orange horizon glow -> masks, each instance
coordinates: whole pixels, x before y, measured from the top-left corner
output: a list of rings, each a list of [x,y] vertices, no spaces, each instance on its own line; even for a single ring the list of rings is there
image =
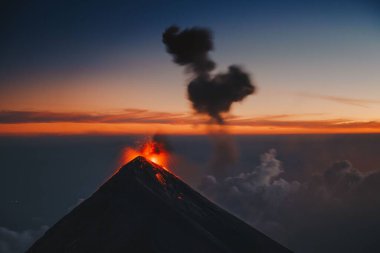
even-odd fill
[[[210,133],[213,129],[210,125],[202,124],[195,125],[193,124],[179,124],[139,123],[74,123],[66,122],[62,123],[55,122],[51,123],[26,123],[0,124],[0,135],[5,136],[22,136],[45,135],[136,135],[150,135],[159,132],[166,134],[179,135],[202,135]],[[298,126],[294,124],[290,126],[281,126],[249,125],[245,126],[233,125],[229,125],[223,126],[223,129],[231,134],[254,135],[296,134],[359,134],[380,133],[380,128],[375,124],[374,126],[363,124],[352,125],[330,126],[327,124],[324,126],[316,123],[315,128],[311,122],[306,126],[302,123]],[[215,126],[216,130],[219,127]]]

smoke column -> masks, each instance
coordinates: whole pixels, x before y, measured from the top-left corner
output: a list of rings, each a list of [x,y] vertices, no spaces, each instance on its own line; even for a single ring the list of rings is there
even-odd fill
[[[197,113],[208,115],[219,124],[224,124],[222,114],[230,111],[232,103],[240,101],[255,92],[255,87],[252,83],[248,74],[239,67],[234,65],[229,66],[227,73],[220,73],[212,76],[210,72],[215,69],[216,65],[209,57],[208,52],[213,50],[213,45],[212,34],[210,30],[203,28],[196,27],[182,30],[175,26],[170,26],[163,34],[163,42],[166,46],[167,52],[173,56],[173,61],[181,66],[185,66],[190,73],[193,73],[194,77],[188,85],[188,99],[192,102],[192,106]]]

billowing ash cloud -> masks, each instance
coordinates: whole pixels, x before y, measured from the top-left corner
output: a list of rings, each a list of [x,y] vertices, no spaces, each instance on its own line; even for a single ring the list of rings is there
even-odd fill
[[[365,174],[358,170],[348,161],[336,161],[320,173],[301,181],[290,180],[284,175],[286,171],[276,156],[276,151],[272,149],[261,156],[261,164],[248,171],[220,179],[212,175],[205,176],[199,187],[204,194],[268,235],[296,252],[376,252],[380,245],[378,238],[380,231],[380,201],[378,195],[380,188],[380,169]]]
[[[188,71],[194,73],[194,78],[188,85],[188,97],[191,102],[194,109],[199,113],[209,115],[213,119],[220,124],[224,122],[221,114],[229,111],[231,107],[232,103],[241,101],[246,97],[255,92],[255,87],[252,83],[248,74],[239,67],[234,65],[230,66],[226,73],[220,73],[213,76],[210,73],[216,66],[215,62],[210,59],[208,54],[213,48],[212,34],[210,30],[198,27],[182,30],[175,26],[167,28],[163,35],[163,41],[166,46],[167,52],[173,55],[173,61],[182,66],[186,66]]]
[[[180,32],[180,28],[175,26],[171,26],[164,32],[163,37],[163,41],[167,48],[167,52],[173,55],[174,59],[176,63],[183,66],[187,66],[198,75],[206,75],[215,68],[216,64],[208,57],[208,52],[213,50],[212,33],[207,29],[194,27],[196,28],[186,29]]]

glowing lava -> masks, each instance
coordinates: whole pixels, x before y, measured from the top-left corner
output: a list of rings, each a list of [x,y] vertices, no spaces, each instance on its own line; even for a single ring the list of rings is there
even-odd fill
[[[168,168],[169,158],[169,152],[165,149],[164,145],[158,142],[154,141],[150,139],[142,145],[139,149],[135,149],[130,147],[125,148],[124,152],[123,153],[121,161],[123,165],[124,164],[127,163],[132,160],[136,157],[138,156],[142,156],[156,164],[157,164],[164,168],[165,170],[170,171]]]

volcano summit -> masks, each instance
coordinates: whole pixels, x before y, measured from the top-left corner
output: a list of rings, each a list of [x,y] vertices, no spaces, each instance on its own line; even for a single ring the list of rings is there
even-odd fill
[[[227,212],[215,205],[165,169],[141,156],[139,156],[124,166],[89,198],[83,202],[45,233],[27,252],[32,253],[64,253],[104,252],[111,253],[127,252],[134,253],[158,253],[162,252],[173,253],[181,252],[186,253],[195,252],[199,253],[228,252],[251,252],[284,253],[290,251]]]

